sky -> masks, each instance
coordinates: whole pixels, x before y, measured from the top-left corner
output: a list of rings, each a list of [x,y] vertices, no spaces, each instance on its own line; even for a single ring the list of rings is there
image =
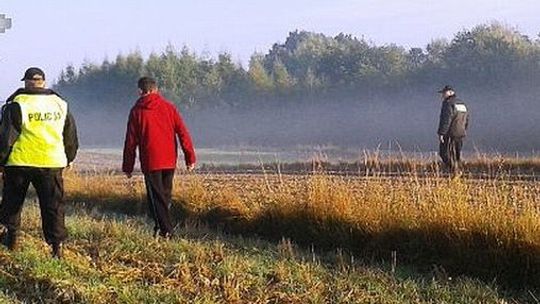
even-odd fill
[[[225,51],[231,53],[237,62],[245,64],[253,52],[265,52],[275,43],[284,41],[288,33],[297,29],[335,35],[341,32],[361,37],[378,45],[393,43],[406,47],[425,47],[432,39],[443,38],[451,39],[455,33],[479,24],[498,21],[513,27],[531,37],[537,37],[540,32],[540,0],[375,0],[279,0],[265,1],[243,0],[175,0],[155,0],[151,1],[127,0],[102,0],[84,1],[62,0],[38,1],[0,0],[0,13],[12,19],[12,28],[0,34],[0,101],[21,85],[20,79],[28,66],[41,66],[45,71],[49,85],[53,84],[62,70],[69,64],[79,66],[85,62],[101,63],[105,58],[113,59],[120,53],[124,54],[137,50],[145,56],[152,52],[160,52],[169,44],[180,48],[185,45],[199,54],[213,56]]]

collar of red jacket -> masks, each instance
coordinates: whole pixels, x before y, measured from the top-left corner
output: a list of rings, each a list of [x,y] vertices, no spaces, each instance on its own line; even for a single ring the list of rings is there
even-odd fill
[[[150,93],[143,96],[141,96],[137,102],[136,106],[146,108],[153,108],[159,105],[159,103],[163,101],[163,100],[162,96],[158,93]]]

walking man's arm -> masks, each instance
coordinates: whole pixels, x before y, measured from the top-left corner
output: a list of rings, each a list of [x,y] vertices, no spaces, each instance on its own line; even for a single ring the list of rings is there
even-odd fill
[[[68,111],[63,131],[63,138],[65,153],[67,158],[68,164],[71,164],[74,160],[76,156],[79,146],[77,130],[74,118],[68,109]]]
[[[453,117],[453,110],[452,105],[445,101],[442,106],[440,116],[439,127],[437,133],[439,137],[447,135],[449,131]]]
[[[17,104],[12,103],[4,106],[2,110],[2,119],[0,125],[0,164],[5,164],[9,156],[12,147],[15,143],[20,134],[21,130],[21,126],[22,120],[20,106]]]
[[[196,161],[196,157],[191,137],[187,128],[180,114],[176,110],[175,119],[175,132],[178,136],[183,153],[184,153],[185,163],[188,171],[192,171],[194,169]]]
[[[130,114],[127,127],[125,140],[123,154],[123,164],[122,169],[128,178],[131,178],[135,162],[136,154],[136,149],[139,143],[138,141],[136,121],[133,109]]]

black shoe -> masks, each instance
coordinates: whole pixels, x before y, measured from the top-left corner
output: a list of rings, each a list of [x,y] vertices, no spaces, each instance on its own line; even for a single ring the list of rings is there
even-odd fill
[[[60,259],[64,258],[63,257],[62,243],[54,243],[51,245],[52,249],[52,254],[53,258]]]
[[[8,230],[2,234],[2,242],[9,250],[14,251],[18,250],[19,246],[18,235],[18,231]]]

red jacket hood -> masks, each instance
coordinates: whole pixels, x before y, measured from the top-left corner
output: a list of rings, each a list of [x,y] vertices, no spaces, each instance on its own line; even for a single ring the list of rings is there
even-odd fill
[[[139,98],[136,103],[135,107],[147,109],[153,109],[159,106],[162,101],[164,100],[162,96],[158,93],[150,93]]]

